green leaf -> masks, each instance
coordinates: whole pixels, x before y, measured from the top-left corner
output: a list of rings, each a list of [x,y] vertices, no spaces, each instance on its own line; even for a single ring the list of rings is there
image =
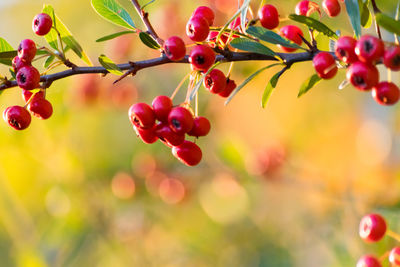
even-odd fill
[[[347,13],[349,18],[355,34],[358,39],[361,35],[361,17],[358,2],[358,0],[346,0],[345,2]]]
[[[277,64],[272,64],[268,66],[262,68],[258,70],[248,77],[243,83],[236,87],[234,91],[230,94],[229,98],[225,101],[225,105],[227,105],[239,91],[253,79],[259,74],[265,70],[278,65],[283,65],[279,63],[275,63]]]
[[[12,59],[16,56],[17,56],[18,53],[15,49],[14,51],[10,51],[0,52],[0,59]]]
[[[91,2],[92,6],[99,15],[113,23],[120,26],[130,29],[135,29],[135,26],[133,21],[131,17],[127,11],[115,0],[91,0]]]
[[[0,52],[12,51],[14,50],[12,46],[4,39],[0,37]]]
[[[84,61],[87,65],[92,66],[92,64],[89,58],[83,50],[79,43],[77,42],[68,29],[62,22],[54,13],[53,7],[49,5],[44,5],[42,12],[50,15],[53,19],[53,26],[58,30],[56,31],[53,27],[50,31],[45,37],[46,40],[49,44],[53,48],[58,50],[57,35],[57,31],[59,32],[61,39],[69,48],[73,50],[76,55]]]
[[[160,48],[160,46],[148,33],[144,32],[140,32],[139,35],[141,41],[147,46],[152,49],[156,49],[156,50]]]
[[[230,45],[235,48],[238,49],[245,51],[252,52],[265,55],[274,56],[275,56],[275,52],[274,52],[269,48],[258,42],[249,39],[243,38],[236,38],[230,42]]]
[[[303,95],[307,92],[318,83],[321,79],[317,74],[314,74],[306,80],[301,86],[297,97],[301,97]]]
[[[154,0],[152,0],[142,6],[141,9],[144,10],[145,8],[146,7],[156,1]]]
[[[120,36],[132,33],[135,33],[135,31],[121,31],[123,32],[118,32],[113,34],[107,35],[96,40],[96,42],[101,42],[113,39]]]
[[[195,85],[189,97],[189,99],[191,102],[198,91],[206,76],[215,68],[220,64],[221,64],[220,60],[219,62],[217,62],[212,66],[210,67],[206,73],[204,73],[200,79]]]
[[[103,55],[100,55],[98,59],[100,64],[105,68],[107,69],[107,71],[113,74],[121,76],[123,73],[121,69],[110,59],[106,56],[102,54]]]
[[[395,19],[398,20],[400,15],[400,0],[399,0],[397,4]],[[399,36],[396,34],[394,34],[394,37],[397,44],[400,43]]]
[[[12,65],[12,58],[16,56],[17,55],[17,51],[15,51],[11,45],[4,39],[0,37],[0,64],[2,64],[10,66]]]
[[[334,31],[332,30],[327,26],[321,22],[310,17],[305,16],[301,15],[291,14],[289,16],[290,19],[298,22],[304,24],[310,28],[327,36],[334,39],[337,39],[338,37]]]
[[[360,17],[361,15],[361,26],[364,28],[369,28],[372,24],[372,17],[367,3],[362,3],[361,0],[359,0],[360,12],[361,12]]]
[[[263,107],[264,109],[269,100],[272,93],[275,88],[280,77],[284,72],[286,69],[284,68],[273,76],[268,83],[263,93],[261,106]]]
[[[52,55],[48,57],[44,63],[44,68],[46,68],[54,61],[55,57],[55,56]]]
[[[397,35],[400,35],[400,21],[398,20],[396,20],[387,15],[382,13],[378,13],[377,15],[376,13],[376,20],[379,25],[380,26],[384,28],[388,31]]]
[[[278,44],[287,47],[306,50],[300,46],[284,38],[278,34],[272,31],[266,29],[262,27],[261,27],[252,26],[247,29],[247,33],[257,38],[272,44]]]
[[[240,14],[241,20],[241,28],[244,29],[246,28],[246,19],[249,7],[250,1],[251,0],[245,0],[242,5],[241,10],[241,16]]]

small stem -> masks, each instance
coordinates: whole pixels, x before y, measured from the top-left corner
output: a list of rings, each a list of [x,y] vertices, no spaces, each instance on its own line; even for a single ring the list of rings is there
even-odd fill
[[[386,231],[386,233],[387,235],[392,238],[399,242],[400,242],[400,234],[398,234],[394,232],[389,229]]]
[[[199,100],[198,91],[196,92],[195,101],[195,117],[198,117],[198,110],[199,108],[198,109],[199,102],[198,104]]]
[[[390,252],[391,251],[386,251],[383,255],[379,257],[379,260],[381,263],[389,256]]]
[[[378,7],[375,0],[371,0],[371,1],[373,8],[374,14],[376,17],[376,14],[381,13],[381,11]],[[378,35],[379,38],[382,39],[381,31],[379,26],[375,18],[375,25],[376,31]]]
[[[188,73],[181,81],[176,88],[172,94],[170,98],[171,98],[172,101],[176,95],[179,91],[179,90],[187,79],[191,74],[192,73]]]

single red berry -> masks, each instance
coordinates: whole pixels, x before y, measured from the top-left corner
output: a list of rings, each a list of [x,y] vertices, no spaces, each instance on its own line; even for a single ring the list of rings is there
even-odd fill
[[[180,161],[188,166],[194,166],[200,163],[200,162],[202,158],[202,152],[200,148],[195,143],[188,141],[185,140],[182,144],[178,146],[174,146],[172,149],[172,154]]]
[[[143,142],[147,144],[151,144],[155,143],[158,139],[157,135],[155,133],[155,127],[154,127],[147,129],[143,129],[134,125],[133,128],[135,131],[137,135]]]
[[[34,95],[34,99],[39,98],[44,98],[44,91],[42,91],[42,90],[35,93],[32,93],[34,92],[28,90],[22,89],[22,96],[25,102],[25,103],[29,101],[32,96],[33,95]]]
[[[152,106],[157,120],[164,122],[167,122],[168,120],[168,116],[171,110],[173,105],[172,100],[167,96],[161,95],[156,97],[155,97],[152,103]]]
[[[22,60],[28,63],[32,63],[30,62],[34,59],[37,50],[35,42],[29,39],[24,39],[26,40],[22,40],[18,47],[18,57]]]
[[[389,262],[394,266],[400,266],[400,247],[395,247],[390,251],[389,258]]]
[[[8,124],[12,127],[17,130],[21,130],[25,129],[30,125],[31,121],[31,116],[29,112],[23,107],[19,106],[11,106],[6,109],[4,115],[3,113],[3,117]]]
[[[299,2],[298,2],[295,8],[295,13],[298,15],[308,16],[312,14],[312,13],[316,11],[319,13],[320,13],[319,6],[318,4],[312,1],[304,0]]]
[[[287,25],[282,27],[281,27],[279,31],[279,34],[284,37],[299,45],[303,44],[302,43],[302,38],[303,34],[302,30],[298,27],[294,25]],[[296,50],[296,48],[285,47],[280,45],[278,45],[283,51],[288,52],[292,52]]]
[[[363,255],[358,261],[356,267],[382,267],[382,266],[379,260],[375,257],[371,255]]]
[[[207,21],[209,26],[212,26],[214,21],[215,16],[214,11],[210,8],[206,6],[200,6],[196,8],[192,15],[192,17],[194,17],[198,16],[203,17]]]
[[[359,227],[359,234],[362,239],[367,242],[376,242],[380,240],[384,237],[385,234],[387,229],[387,225],[385,220],[381,215],[377,214],[368,214],[361,219]]]
[[[259,10],[258,15],[259,18],[262,26],[267,29],[269,29],[271,30],[279,26],[279,15],[277,10],[275,6],[267,4],[268,5],[265,5]]]
[[[208,36],[207,39],[206,39],[210,46],[214,48],[215,46],[216,48],[216,37],[218,36],[219,32],[217,31],[210,31]],[[228,36],[226,34],[222,34],[220,37],[218,47],[224,46],[228,41]]]
[[[17,72],[16,76],[16,80],[18,84],[19,87],[28,90],[32,90],[39,87],[40,78],[40,74],[36,68],[32,66],[26,66],[22,68]]]
[[[157,124],[155,131],[155,133],[161,141],[169,147],[175,146],[179,145],[183,143],[185,139],[185,135],[183,134],[179,134],[172,130],[170,126],[166,123],[161,123]]]
[[[400,46],[398,45],[394,46],[392,46],[385,50],[383,60],[385,66],[390,69],[396,71],[400,70]]]
[[[239,31],[240,33],[241,29],[241,17],[239,16],[235,18],[228,26],[228,28],[235,31]]]
[[[148,104],[144,103],[136,103],[131,106],[128,113],[129,117],[130,120],[133,125],[139,128],[146,129],[152,128],[155,124],[155,114],[153,110]]]
[[[204,41],[207,37],[209,33],[209,25],[206,19],[202,17],[198,16],[190,18],[186,26],[186,31],[187,35],[191,40],[195,42],[199,42]]]
[[[211,93],[216,94],[220,93],[221,92],[225,89],[226,85],[226,78],[224,73],[218,69],[214,69],[205,77],[204,81],[204,85]]]
[[[13,58],[12,62],[12,66],[15,74],[23,67],[27,66],[31,66],[31,64],[23,61],[17,56]]]
[[[381,82],[376,85],[372,90],[372,95],[376,102],[382,105],[392,105],[398,102],[398,101],[400,97],[400,91],[398,87],[394,83],[384,81],[386,82]]]
[[[334,58],[329,52],[319,52],[313,59],[313,65],[319,77],[323,79],[329,79],[333,78],[336,74],[338,70],[335,59]]]
[[[335,17],[340,14],[341,9],[340,2],[339,4],[338,0],[323,0],[322,5],[325,12],[329,17]]]
[[[205,45],[196,45],[192,50],[190,54],[189,61],[190,62],[192,67],[196,70],[205,71],[205,72],[214,64],[216,56],[214,51],[209,46]]]
[[[336,43],[335,48],[335,53],[338,58],[345,63],[350,64],[359,60],[355,53],[355,49],[357,42],[353,37],[349,36],[341,36]]]
[[[183,107],[174,107],[169,114],[168,119],[169,126],[170,126],[172,130],[179,134],[184,134],[190,131],[193,126],[193,117],[190,111],[187,109]]]
[[[379,80],[379,72],[377,68],[373,65],[369,64],[359,61],[352,63],[348,69],[346,73],[347,80],[350,81],[353,86],[362,91],[366,91],[369,90],[377,84],[378,84]]]
[[[358,57],[361,61],[369,63],[373,63],[381,58],[384,54],[384,45],[383,41],[378,38],[375,37],[370,35],[364,35],[358,40],[355,48],[355,52]]]
[[[172,36],[165,41],[163,46],[164,48],[165,53],[168,58],[173,61],[178,61],[184,58],[186,54],[186,49],[184,41],[179,37],[175,36]]]
[[[34,116],[44,120],[50,118],[53,112],[53,108],[50,102],[44,98],[36,97],[34,97],[34,98],[30,103],[27,108]]]
[[[228,78],[226,81],[226,85],[224,90],[219,93],[219,96],[224,97],[225,97],[225,98],[229,96],[236,87],[236,83],[232,80]]]
[[[34,32],[34,33],[40,36],[46,35],[51,29],[52,27],[52,19],[48,14],[44,13],[39,13],[41,14],[36,15],[33,20],[32,28]]]
[[[211,125],[208,119],[204,117],[200,116],[195,118],[194,117],[194,121],[192,129],[188,132],[188,135],[198,137],[202,136],[206,136],[209,132],[211,128]]]

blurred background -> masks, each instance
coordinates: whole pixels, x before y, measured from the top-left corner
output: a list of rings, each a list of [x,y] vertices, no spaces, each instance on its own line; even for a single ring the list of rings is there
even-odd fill
[[[302,98],[297,98],[298,88],[314,71],[310,62],[295,64],[291,70],[283,75],[266,109],[260,107],[261,96],[267,82],[278,69],[267,70],[248,85],[225,107],[224,100],[200,89],[200,114],[211,119],[212,129],[209,135],[197,140],[204,153],[202,163],[192,168],[184,166],[173,157],[170,150],[162,144],[145,145],[135,135],[127,116],[128,107],[137,101],[150,103],[157,94],[170,95],[191,66],[174,64],[140,71],[136,77],[130,77],[115,85],[111,84],[117,77],[92,75],[72,77],[55,82],[48,91],[47,96],[54,106],[54,115],[47,122],[34,119],[28,130],[16,132],[4,122],[0,123],[0,267],[89,266],[103,267],[136,266],[262,266],[269,267],[292,266],[354,266],[360,256],[367,253],[382,255],[396,243],[387,237],[378,244],[365,245],[358,236],[358,222],[365,213],[380,212],[386,217],[392,230],[399,231],[400,189],[399,185],[400,131],[399,106],[383,107],[374,102],[370,94],[359,92],[350,86],[338,91],[338,86],[346,77],[343,69],[333,80],[321,82]],[[51,4],[94,63],[98,65],[97,58],[102,52],[118,63],[157,57],[158,53],[145,47],[136,35],[126,35],[104,43],[95,43],[99,37],[122,30],[98,16],[92,8],[89,0],[0,0],[0,35],[16,48],[22,39],[30,38],[44,46],[46,42],[32,33],[31,26],[33,17],[40,12],[44,3]],[[185,36],[185,25],[196,5],[210,5],[217,13],[216,25],[222,25],[237,9],[237,0],[184,1],[178,0],[159,0],[148,6],[150,19],[162,38],[174,35]],[[232,76],[238,85],[250,74],[267,63],[263,62],[244,62],[235,64]],[[7,106],[23,104],[20,89],[14,88],[3,93],[0,98],[1,113]],[[321,19],[334,29],[341,29],[342,34],[352,34],[348,19],[343,11],[337,19]],[[277,1],[269,1],[277,6],[282,18],[293,12],[296,1]],[[143,27],[129,0],[119,0],[133,17],[139,28]],[[383,10],[391,14],[396,1],[379,1]],[[318,35],[320,49],[328,49],[328,39]],[[174,100],[176,105],[184,100],[186,91],[182,90]],[[71,54],[69,59],[80,65],[85,64]],[[6,66],[0,66],[1,74],[9,74]],[[252,0],[252,9],[257,10],[259,3]],[[392,74],[393,81],[398,82],[398,74]],[[227,72],[229,65],[225,64],[220,68]],[[383,69],[380,75],[384,80],[387,74]],[[35,66],[41,68],[40,60]]]

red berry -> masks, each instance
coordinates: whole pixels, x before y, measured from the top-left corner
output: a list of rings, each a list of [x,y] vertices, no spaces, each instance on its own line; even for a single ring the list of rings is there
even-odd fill
[[[294,25],[287,25],[281,28],[280,27],[279,34],[284,37],[285,37],[290,40],[299,45],[303,44],[302,43],[302,38],[299,36],[303,36],[303,34],[302,30],[298,27]],[[296,50],[296,48],[291,48],[278,45],[283,51],[288,52],[292,52]]]
[[[358,40],[355,48],[355,52],[358,57],[361,61],[369,63],[373,63],[378,60],[383,56],[384,52],[384,46],[383,41],[378,38],[375,37],[370,35],[364,35]]]
[[[155,143],[158,139],[157,135],[155,133],[155,127],[154,127],[147,129],[143,129],[134,125],[133,128],[135,131],[137,135],[144,143],[149,144]]]
[[[219,93],[219,96],[224,97],[225,97],[225,98],[229,96],[236,87],[236,82],[235,84],[234,80],[228,79],[226,81],[226,85],[224,90]]]
[[[217,31],[210,31],[208,36],[207,38],[207,42],[209,42],[209,45],[214,48],[215,46],[216,48],[216,37],[218,36],[219,32]],[[218,46],[220,47],[221,45],[224,46],[228,41],[228,36],[226,34],[222,34],[220,37]]]
[[[358,61],[354,63],[348,68],[348,69],[346,73],[347,80],[350,81],[353,86],[362,91],[366,91],[370,89],[376,85],[379,81],[379,72],[377,68],[373,65],[369,64],[359,61]]]
[[[37,98],[44,98],[44,91],[39,91],[35,93],[32,93],[32,92],[28,90],[22,89],[22,96],[25,102],[28,102],[32,96],[34,94],[35,94],[34,96],[35,100]]]
[[[376,242],[382,239],[386,233],[387,225],[385,220],[381,215],[377,214],[368,214],[361,219],[359,227],[359,234],[362,239],[367,242]]]
[[[223,72],[217,69],[214,69],[205,77],[204,82],[204,86],[212,93],[217,94],[224,90],[226,86],[226,78]]]
[[[192,17],[194,17],[198,16],[202,17],[207,21],[209,26],[212,26],[214,21],[215,16],[214,11],[210,8],[206,6],[200,6],[196,8],[192,15]]]
[[[385,50],[384,55],[383,61],[385,66],[390,69],[396,71],[400,70],[400,46],[396,45],[397,46],[392,46]]]
[[[31,66],[31,64],[23,61],[17,56],[13,58],[12,62],[12,66],[15,74],[23,67],[27,66]]]
[[[193,126],[193,117],[190,111],[183,107],[176,107],[171,110],[171,111],[168,117],[168,123],[172,130],[179,134],[184,134],[190,131]]]
[[[169,113],[171,111],[173,104],[171,99],[167,96],[161,95],[162,96],[158,96],[153,100],[152,105],[157,120],[164,122],[167,122]]]
[[[338,58],[345,63],[350,64],[354,62],[358,61],[358,58],[354,51],[356,46],[357,42],[353,37],[347,36],[342,36],[344,37],[340,37],[336,43],[335,48],[335,53]]]
[[[183,134],[179,134],[172,130],[168,124],[166,123],[160,123],[156,126],[155,133],[161,141],[169,147],[175,146],[179,145],[183,143],[185,139],[185,135]]]
[[[229,29],[236,31],[241,31],[241,17],[239,16],[235,18],[228,26]]]
[[[29,39],[24,39],[26,40],[22,40],[18,47],[18,57],[22,60],[28,63],[32,63],[30,62],[34,59],[37,50],[35,42]]]
[[[314,11],[320,12],[319,9],[319,5],[312,1],[305,0],[298,2],[295,8],[295,13],[298,15],[308,16],[312,14],[310,13],[316,12]]]
[[[389,258],[389,262],[394,266],[400,266],[400,247],[395,247],[390,251]]]
[[[30,103],[27,108],[32,114],[33,115],[41,119],[46,119],[50,118],[53,112],[53,108],[50,102],[44,98],[36,97],[34,97],[34,98]]]
[[[340,2],[339,4],[338,0],[323,0],[322,5],[325,12],[329,17],[335,17],[340,14],[341,9]]]
[[[211,127],[211,125],[208,119],[204,117],[201,116],[199,117],[194,118],[194,121],[192,129],[188,132],[188,135],[198,137],[202,136],[206,136],[209,132]]]
[[[205,71],[205,72],[214,64],[216,56],[214,51],[209,46],[205,45],[196,45],[192,50],[190,54],[189,61],[194,69],[196,70]]]
[[[382,105],[392,105],[398,102],[398,101],[400,97],[400,91],[398,87],[394,83],[388,82],[379,82],[372,90],[372,95],[376,102]]]
[[[202,152],[200,148],[195,143],[188,141],[184,141],[181,145],[172,147],[172,154],[179,160],[183,163],[189,166],[194,166],[201,162],[202,156]]]
[[[333,78],[336,74],[338,70],[334,57],[328,52],[319,52],[313,59],[313,65],[319,77],[323,79],[329,79]]]
[[[26,67],[22,67],[17,73],[16,76],[16,80],[18,84],[18,86],[24,89],[28,90],[32,90],[39,87],[40,78],[40,74],[36,68],[32,66],[24,66]]]
[[[172,36],[165,41],[164,46],[164,50],[166,55],[170,60],[174,61],[178,61],[184,58],[186,53],[186,49],[184,41],[179,37],[175,36]]]
[[[9,107],[4,111],[3,116],[4,120],[12,127],[17,130],[21,130],[25,129],[30,125],[31,121],[31,116],[29,112],[23,107],[19,106],[12,106],[10,107]]]
[[[268,5],[264,5],[259,11],[258,14],[261,24],[263,27],[271,30],[275,28],[279,25],[279,15],[277,10],[275,6],[267,4]]]
[[[382,266],[379,260],[375,257],[371,255],[364,255],[366,256],[362,256],[358,261],[356,267],[382,267]]]
[[[204,41],[207,37],[209,33],[209,25],[206,19],[202,17],[198,16],[194,17],[191,17],[186,26],[186,31],[187,35],[192,41],[199,42]]]
[[[36,15],[34,19],[33,20],[32,28],[35,34],[36,34],[40,36],[46,35],[51,29],[52,25],[52,19],[48,14],[44,13],[39,13],[41,14]]]
[[[153,110],[148,104],[144,103],[136,103],[130,107],[128,114],[130,120],[133,125],[139,128],[146,129],[152,128],[155,124],[155,114]]]

